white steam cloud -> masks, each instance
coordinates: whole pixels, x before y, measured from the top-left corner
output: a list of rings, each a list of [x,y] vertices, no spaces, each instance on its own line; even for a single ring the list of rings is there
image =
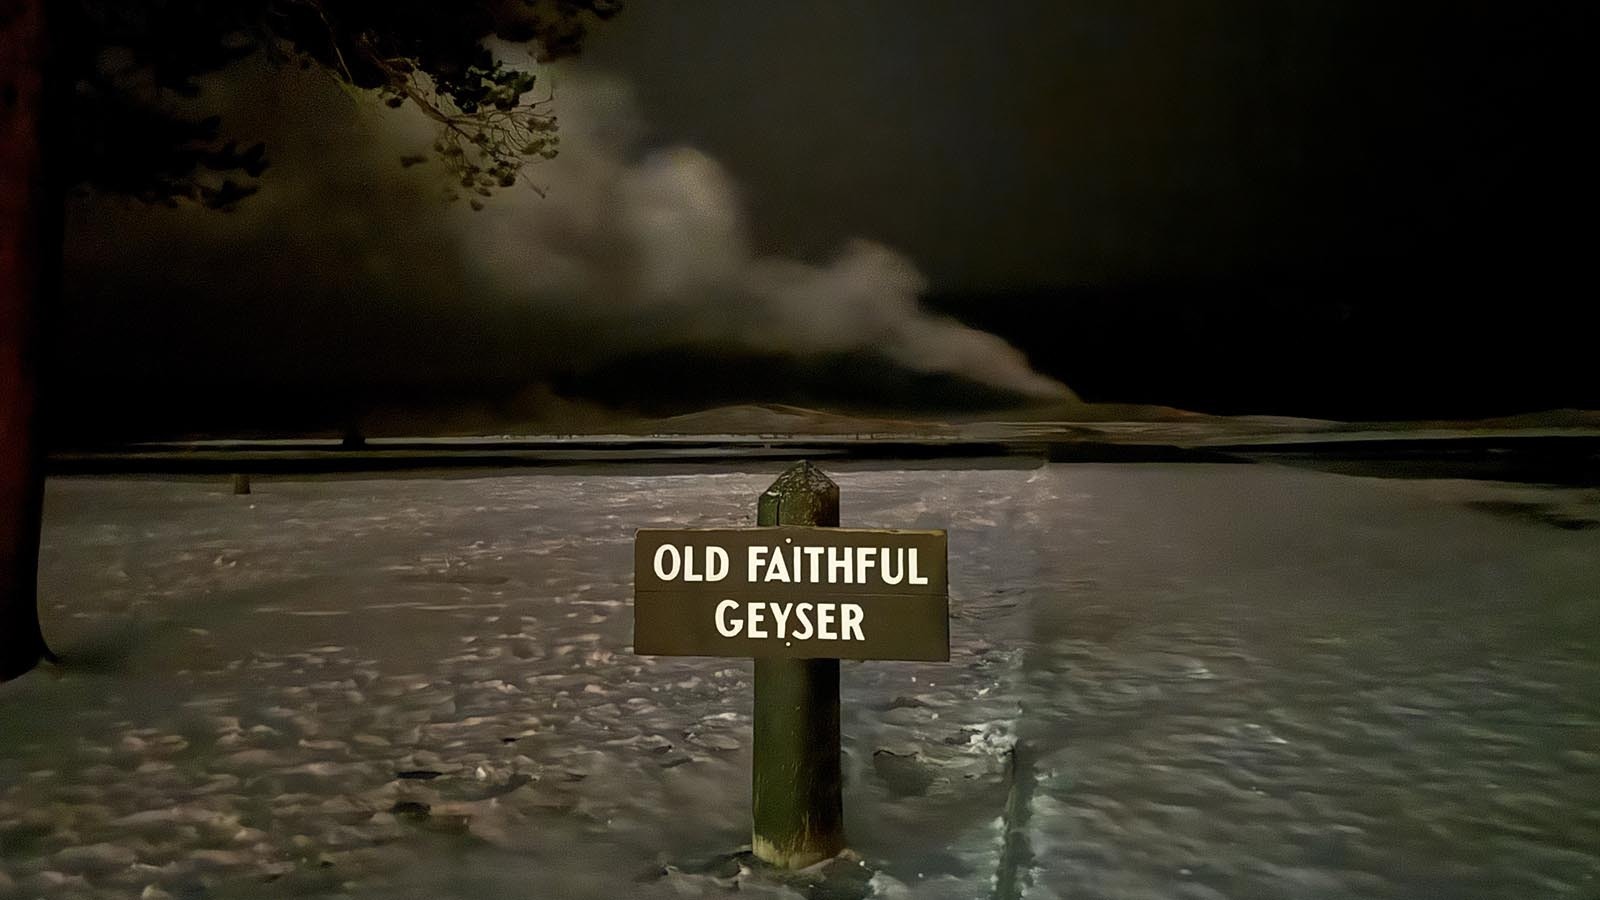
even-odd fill
[[[391,111],[341,92],[325,77],[274,68],[256,60],[208,83],[201,109],[221,111],[229,129],[266,140],[272,165],[259,193],[228,215],[197,209],[151,210],[106,197],[77,204],[68,244],[71,277],[95,290],[154,297],[171,288],[176,273],[196,290],[271,309],[282,296],[351,298],[372,318],[391,314],[383,303],[404,303],[438,317],[479,315],[486,305],[529,304],[550,314],[556,356],[585,365],[656,347],[743,346],[755,351],[801,357],[833,352],[876,354],[910,370],[953,375],[1032,398],[1071,399],[1069,389],[1032,369],[1022,353],[998,337],[923,310],[917,300],[926,283],[911,260],[880,244],[856,238],[822,264],[756,254],[736,187],[718,162],[693,148],[649,149],[627,85],[563,70],[558,100],[562,154],[527,170],[545,196],[520,186],[500,190],[480,211],[443,201],[447,173],[437,160],[403,169],[398,159],[427,149],[436,125],[410,106]],[[528,348],[531,360],[553,348]]]
[[[998,337],[921,309],[917,298],[927,284],[911,260],[876,242],[855,238],[823,265],[754,254],[736,187],[716,160],[688,146],[642,152],[629,90],[617,83],[567,82],[559,92],[563,153],[531,172],[547,195],[507,191],[478,213],[462,213],[452,218],[463,255],[509,297],[548,303],[578,303],[616,338],[629,342],[659,342],[664,334],[687,340],[725,341],[774,352],[807,355],[821,352],[870,351],[916,371],[951,374],[1034,398],[1071,398],[1066,386],[1033,370],[1022,353]]]

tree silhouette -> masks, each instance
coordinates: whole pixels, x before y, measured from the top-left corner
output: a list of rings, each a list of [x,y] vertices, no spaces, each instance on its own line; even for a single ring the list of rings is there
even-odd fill
[[[555,155],[558,137],[549,94],[539,94],[534,73],[503,63],[484,47],[489,37],[532,46],[541,62],[576,54],[592,24],[618,13],[621,0],[228,0],[0,0],[0,681],[26,672],[49,653],[40,630],[35,596],[42,489],[38,375],[46,318],[59,283],[64,193],[77,188],[124,194],[153,204],[193,203],[227,211],[255,193],[270,161],[270,147],[229,135],[221,117],[184,115],[169,101],[199,96],[199,78],[256,54],[283,66],[320,67],[353,89],[369,92],[391,107],[414,105],[439,126],[434,151],[457,177],[458,193],[477,206],[479,197],[517,184],[530,162]]]

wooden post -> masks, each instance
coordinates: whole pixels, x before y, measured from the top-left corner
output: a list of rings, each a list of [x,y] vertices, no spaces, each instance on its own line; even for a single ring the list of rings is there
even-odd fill
[[[251,480],[248,474],[241,473],[232,475],[232,486],[233,494],[238,495],[247,495],[251,494]]]
[[[842,813],[839,684],[839,660],[770,658],[755,659],[753,743],[753,853],[761,860],[782,868],[799,869],[834,856],[845,848]],[[794,525],[839,526],[839,493],[837,485],[807,461],[786,469],[758,499],[758,526]]]

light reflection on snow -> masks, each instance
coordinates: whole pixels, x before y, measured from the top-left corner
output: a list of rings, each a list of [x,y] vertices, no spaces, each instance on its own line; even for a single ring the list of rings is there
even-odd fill
[[[864,662],[842,665],[848,826],[880,896],[986,897],[996,880],[1014,777],[1027,779],[1028,896],[1589,897],[1599,876],[1600,816],[1582,798],[1600,796],[1600,652],[1591,626],[1600,607],[1600,532],[1558,530],[1481,511],[1509,490],[1562,506],[1585,501],[1575,491],[1356,479],[1260,467],[1075,465],[1025,470],[838,470],[845,525],[950,529],[953,651],[950,665]],[[279,897],[678,896],[792,892],[710,861],[748,842],[750,663],[631,655],[631,540],[637,527],[747,525],[768,473],[670,476],[519,474],[477,478],[259,479],[247,505],[218,482],[67,478],[50,483],[42,564],[46,623],[59,647],[81,661],[57,680],[43,672],[0,689],[0,890],[49,897]],[[1017,740],[1029,762],[1011,773]]]

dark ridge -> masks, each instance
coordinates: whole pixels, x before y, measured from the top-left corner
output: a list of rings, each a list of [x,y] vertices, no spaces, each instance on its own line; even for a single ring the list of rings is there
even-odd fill
[[[924,298],[926,307],[1002,337],[1027,354],[1036,369],[1070,386],[1084,401],[1165,405],[1214,414],[1268,414],[1349,420],[1482,418],[1559,407],[1600,409],[1600,383],[1584,345],[1600,327],[1600,307],[1575,302],[1570,289],[1539,272],[1503,273],[1477,280],[1446,272],[1404,273],[1378,271],[1368,281],[1334,276],[1309,281],[1304,275],[1244,282],[1154,284],[1131,287],[1064,286],[987,292],[942,292]]]

